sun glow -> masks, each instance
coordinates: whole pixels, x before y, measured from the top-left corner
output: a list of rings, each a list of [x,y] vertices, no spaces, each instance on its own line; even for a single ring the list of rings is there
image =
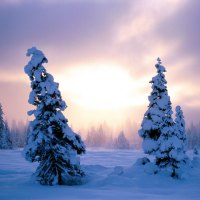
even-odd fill
[[[71,67],[59,78],[62,83],[61,87],[65,94],[76,104],[82,107],[93,109],[107,109],[126,108],[133,105],[141,104],[142,102],[140,95],[136,95],[141,87],[141,83],[134,81],[130,74],[124,69],[116,65],[110,64],[93,64],[79,67]]]

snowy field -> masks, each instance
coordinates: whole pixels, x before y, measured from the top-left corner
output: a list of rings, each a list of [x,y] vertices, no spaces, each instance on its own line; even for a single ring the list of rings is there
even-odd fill
[[[81,199],[102,200],[106,199],[111,200],[127,200],[131,199],[140,200],[189,200],[200,200],[200,164],[199,160],[193,161],[194,168],[189,168],[182,180],[175,180],[164,174],[153,175],[149,169],[137,164],[134,164],[137,158],[144,156],[140,151],[126,150],[122,151],[108,150],[95,150],[89,149],[85,155],[81,157],[81,162],[88,175],[87,182],[80,186],[42,186],[35,182],[31,178],[31,174],[35,171],[36,165],[25,161],[21,154],[21,150],[0,150],[0,200],[6,200],[13,199],[20,200],[43,200],[62,199],[77,200]]]

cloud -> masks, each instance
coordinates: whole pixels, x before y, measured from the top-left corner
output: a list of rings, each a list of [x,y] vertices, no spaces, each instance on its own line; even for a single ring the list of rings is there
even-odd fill
[[[192,77],[196,79],[198,74],[200,73],[200,68],[197,66],[200,61],[199,55],[200,53],[200,29],[199,24],[200,16],[199,9],[200,5],[200,1],[185,1],[185,4],[178,9],[175,13],[159,23],[155,30],[153,34],[169,45],[174,44],[172,43],[177,43],[176,48],[173,49],[173,51],[169,52],[167,58],[171,63],[182,63],[182,69],[188,77]],[[187,65],[184,64],[186,61]]]
[[[163,19],[169,16],[179,8],[180,1],[164,1],[160,3],[156,0],[141,0],[140,2],[127,0],[123,1],[116,0],[106,1],[92,1],[88,0],[84,1],[29,1],[19,0],[20,4],[16,7],[7,5],[0,7],[0,24],[3,28],[1,34],[0,60],[1,60],[0,68],[16,69],[17,65],[19,69],[26,62],[25,53],[26,49],[32,46],[36,46],[44,51],[49,59],[51,66],[60,66],[79,63],[98,60],[114,59],[123,65],[128,66],[136,75],[141,74],[142,70],[151,71],[149,65],[153,65],[158,54],[164,57],[166,53],[172,49],[174,45],[162,43],[154,37],[154,30]],[[166,7],[170,7],[165,12],[161,11]],[[135,67],[139,63],[141,67]],[[13,61],[16,61],[14,66]]]
[[[36,46],[44,52],[49,61],[47,69],[53,74],[62,73],[67,68],[95,63],[109,63],[109,61],[113,61],[130,72],[134,80],[138,81],[143,80],[142,84],[146,84],[144,90],[150,89],[148,82],[156,72],[154,65],[158,56],[162,58],[167,70],[166,76],[168,81],[168,88],[176,102],[190,100],[190,97],[195,98],[199,97],[198,85],[200,84],[199,76],[200,68],[198,67],[199,61],[200,45],[200,30],[198,23],[200,16],[198,9],[200,6],[200,1],[178,0],[167,0],[163,1],[157,0],[126,0],[122,1],[118,0],[57,0],[32,0],[28,1],[24,0],[5,0],[0,2],[0,24],[1,30],[0,45],[0,79],[5,82],[12,81],[24,82],[28,81],[24,79],[23,67],[30,59],[25,57],[26,50],[32,46]],[[191,94],[186,92],[190,90]]]
[[[129,11],[129,1],[122,2],[120,1],[110,1],[106,4],[97,2],[88,1],[84,2],[80,1],[80,3],[69,1],[65,4],[47,4],[31,1],[19,5],[16,7],[5,5],[0,7],[0,24],[2,28],[0,41],[1,45],[0,49],[1,53],[0,52],[1,67],[8,66],[10,68],[14,68],[13,64],[13,60],[19,60],[24,54],[27,48],[34,45],[41,49],[48,54],[53,55],[57,58],[59,56],[63,63],[63,58],[68,62],[73,62],[79,60],[95,59],[98,55],[102,54],[106,55],[111,53],[108,47],[112,46],[112,39],[115,32],[115,29],[123,18],[125,10]],[[12,60],[8,59],[12,57]]]
[[[1,0],[0,5],[0,6],[3,5],[15,5],[23,2],[23,0]]]

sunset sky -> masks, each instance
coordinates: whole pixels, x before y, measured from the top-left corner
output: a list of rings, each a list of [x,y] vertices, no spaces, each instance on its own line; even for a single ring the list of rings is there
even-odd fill
[[[55,81],[59,82],[62,95],[68,106],[64,114],[69,120],[69,122],[76,130],[105,122],[113,127],[123,125],[128,120],[140,123],[148,105],[148,96],[152,90],[149,82],[156,73],[155,65],[157,57],[160,57],[167,70],[166,77],[168,84],[168,91],[174,108],[177,104],[181,106],[188,124],[192,121],[197,124],[200,120],[200,1],[196,0],[0,0],[0,101],[3,106],[5,116],[9,121],[30,119],[27,115],[27,111],[32,108],[27,102],[30,91],[30,82],[24,71],[24,67],[30,59],[25,56],[27,49],[34,46],[43,51],[49,61],[45,66],[48,72],[54,76]]]

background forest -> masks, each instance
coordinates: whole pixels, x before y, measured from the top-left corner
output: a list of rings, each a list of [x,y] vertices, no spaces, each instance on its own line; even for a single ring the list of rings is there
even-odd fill
[[[92,126],[88,130],[82,131],[81,130],[77,131],[81,136],[84,140],[87,147],[93,147],[113,149],[141,149],[141,139],[138,134],[138,130],[140,125],[134,122],[128,120],[125,127],[123,127],[119,130],[114,130],[105,123],[103,123],[98,126]],[[27,120],[26,122],[13,120],[10,126],[4,117],[0,118],[6,126],[4,130],[1,129],[0,136],[2,138],[5,130],[8,137],[4,137],[5,139],[1,144],[1,149],[9,148],[14,149],[18,148],[22,148],[26,145],[29,123]],[[200,148],[200,122],[197,124],[191,123],[186,125],[187,145],[188,149],[192,149],[196,147]],[[3,143],[8,143],[7,145],[3,145]]]

